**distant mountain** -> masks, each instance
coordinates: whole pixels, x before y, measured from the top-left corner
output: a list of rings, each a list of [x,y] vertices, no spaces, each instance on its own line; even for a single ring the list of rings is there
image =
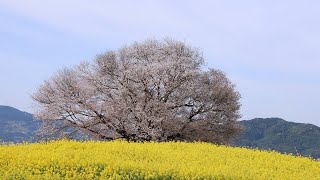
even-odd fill
[[[282,119],[278,118],[268,118],[264,119],[260,118],[257,118],[252,120],[240,121],[245,128],[244,132],[234,143],[238,146],[248,146],[254,148],[264,149],[268,150],[269,149],[274,150],[285,153],[291,153],[296,154],[295,147],[304,156],[311,156],[315,158],[320,158],[320,127],[310,124],[288,122]]]
[[[231,144],[238,146],[246,146],[254,148],[264,149],[268,150],[269,149],[285,153],[291,153],[296,154],[295,147],[304,156],[311,156],[315,158],[320,158],[320,127],[310,124],[288,122],[279,118],[268,118],[264,119],[260,118],[242,121],[239,122],[245,127],[244,133]],[[32,141],[35,133],[39,126],[39,122],[34,120],[32,114],[18,110],[8,106],[0,106],[0,142],[15,142]]]
[[[32,114],[25,112],[23,112],[14,108],[7,106],[1,106],[0,104],[0,142],[16,142],[31,141],[35,131],[38,129],[39,123],[40,122],[35,121],[33,118]]]

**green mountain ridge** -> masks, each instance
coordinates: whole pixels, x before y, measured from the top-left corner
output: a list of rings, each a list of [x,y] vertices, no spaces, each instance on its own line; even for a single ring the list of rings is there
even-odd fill
[[[38,129],[39,123],[33,119],[33,115],[29,113],[18,110],[9,106],[0,106],[0,142],[17,142],[32,141],[36,130]]]
[[[289,122],[279,118],[256,118],[256,119],[241,121],[240,122],[245,128],[245,130],[241,136],[234,141],[235,146],[246,146],[254,148],[269,150],[275,150],[284,153],[288,153],[297,154],[296,150],[304,156],[311,156],[315,158],[320,158],[320,128],[314,125],[310,124]]]

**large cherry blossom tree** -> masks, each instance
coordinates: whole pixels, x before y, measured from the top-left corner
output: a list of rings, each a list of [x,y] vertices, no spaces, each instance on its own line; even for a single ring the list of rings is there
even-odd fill
[[[193,141],[197,140],[218,143],[225,143],[231,138],[236,136],[241,130],[239,123],[240,94],[235,90],[235,86],[222,71],[214,69],[204,70],[204,59],[202,53],[196,48],[189,46],[182,42],[167,39],[163,40],[150,40],[125,46],[117,51],[108,51],[97,56],[93,62],[84,62],[76,66],[60,70],[40,86],[33,96],[38,108],[35,117],[43,122],[39,133],[45,137],[71,137],[76,134],[87,134],[94,138],[102,140],[110,140],[120,138],[136,141],[159,141],[178,140]]]

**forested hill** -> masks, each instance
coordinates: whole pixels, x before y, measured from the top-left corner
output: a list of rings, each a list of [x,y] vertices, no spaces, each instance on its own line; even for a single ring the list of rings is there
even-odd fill
[[[7,106],[1,106],[0,104],[0,142],[16,142],[31,141],[35,131],[38,129],[38,122],[34,120],[32,114],[25,112],[23,112],[14,108]]]
[[[234,142],[238,146],[247,146],[255,148],[276,150],[277,151],[296,154],[295,147],[304,156],[311,156],[315,158],[320,158],[320,128],[314,125],[301,123],[288,122],[282,119],[278,118],[267,118],[265,119],[259,118],[251,120],[241,121],[245,128],[245,132]]]

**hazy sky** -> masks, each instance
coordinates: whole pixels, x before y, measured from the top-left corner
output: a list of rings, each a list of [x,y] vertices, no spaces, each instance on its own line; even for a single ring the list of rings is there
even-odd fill
[[[242,96],[242,119],[249,119],[257,117],[279,117],[290,121],[312,123],[320,126],[320,9],[320,0],[300,0],[277,0],[207,1],[196,0],[156,1],[106,1],[56,0],[52,1],[34,0],[25,1],[9,0],[0,0],[0,104],[12,106],[28,112],[33,112],[33,103],[30,96],[44,80],[48,79],[52,74],[62,67],[74,65],[84,60],[92,60],[96,54],[109,50],[115,50],[126,44],[151,38],[161,39],[165,37],[181,40],[202,50],[208,67],[220,69],[226,72],[228,76],[236,85]]]

